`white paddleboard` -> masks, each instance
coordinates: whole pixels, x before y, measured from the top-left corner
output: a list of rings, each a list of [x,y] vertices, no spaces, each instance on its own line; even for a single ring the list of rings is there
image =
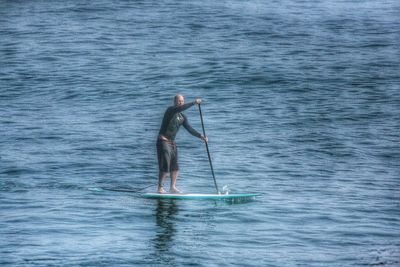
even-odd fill
[[[248,198],[252,198],[258,196],[259,194],[250,193],[240,194],[179,194],[161,193],[163,194],[157,193],[144,193],[146,194],[142,194],[142,196],[147,198],[178,199],[216,199],[214,200],[223,199],[233,199]]]

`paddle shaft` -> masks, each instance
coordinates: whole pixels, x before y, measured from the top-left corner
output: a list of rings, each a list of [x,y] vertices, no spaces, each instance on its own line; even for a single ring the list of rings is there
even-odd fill
[[[208,145],[208,142],[205,142],[207,153],[211,170],[214,181],[215,187],[217,191],[218,195],[220,193],[216,180],[213,167],[211,158]],[[203,119],[201,107],[200,103],[198,106],[199,107],[199,111],[201,120],[202,128],[204,137],[206,137],[205,129]]]

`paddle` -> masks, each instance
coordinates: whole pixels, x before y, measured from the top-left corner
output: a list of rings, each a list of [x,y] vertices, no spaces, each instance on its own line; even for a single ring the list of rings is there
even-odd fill
[[[212,174],[214,181],[215,187],[216,189],[218,194],[220,194],[216,180],[214,172],[211,158],[208,145],[208,142],[205,142],[207,153],[211,169]],[[201,122],[202,125],[203,135],[206,136],[204,124],[203,119],[201,107],[201,104],[198,105],[200,114]]]

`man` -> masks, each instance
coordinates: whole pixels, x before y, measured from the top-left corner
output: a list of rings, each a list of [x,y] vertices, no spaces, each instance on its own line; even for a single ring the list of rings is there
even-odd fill
[[[191,127],[186,116],[182,112],[196,104],[200,105],[202,101],[200,98],[188,104],[184,104],[184,96],[179,94],[174,97],[174,106],[168,107],[164,115],[158,137],[157,142],[157,152],[159,168],[159,172],[158,193],[165,193],[163,186],[164,180],[169,172],[171,178],[170,193],[182,193],[176,186],[176,180],[179,172],[177,147],[175,141],[176,134],[182,124],[188,132],[208,143],[208,138],[199,133]]]

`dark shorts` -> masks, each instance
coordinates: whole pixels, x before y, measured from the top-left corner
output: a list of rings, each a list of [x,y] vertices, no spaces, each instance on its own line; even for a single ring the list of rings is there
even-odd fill
[[[179,170],[178,159],[178,153],[176,143],[173,141],[163,141],[159,139],[157,141],[157,153],[159,169],[160,172],[166,172],[168,173],[172,171],[177,171]]]

